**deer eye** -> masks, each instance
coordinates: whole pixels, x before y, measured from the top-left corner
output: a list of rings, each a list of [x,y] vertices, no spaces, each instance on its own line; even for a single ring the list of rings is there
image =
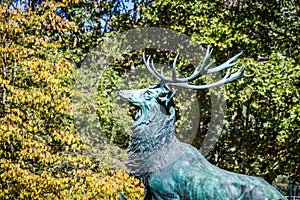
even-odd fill
[[[167,94],[166,93],[162,93],[158,96],[163,98],[167,96]]]
[[[152,92],[148,90],[145,92],[145,94],[150,95],[152,94]]]

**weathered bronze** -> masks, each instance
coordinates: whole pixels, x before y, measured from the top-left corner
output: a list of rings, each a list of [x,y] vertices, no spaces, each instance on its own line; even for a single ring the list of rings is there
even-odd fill
[[[240,54],[235,56],[220,66],[208,69],[211,65],[208,61],[212,52],[208,50],[202,64],[195,71],[191,77],[185,78],[176,78],[176,65],[177,55],[172,68],[172,78],[165,77],[162,73],[158,73],[153,63],[150,66],[150,57],[146,60],[144,55],[144,61],[147,68],[159,81],[158,85],[150,87],[146,89],[121,91],[120,96],[139,107],[139,111],[136,117],[136,121],[132,127],[133,131],[130,139],[129,160],[127,164],[133,176],[138,178],[145,184],[145,199],[149,200],[153,199],[158,200],[177,199],[194,200],[286,200],[286,198],[273,187],[261,178],[234,173],[223,170],[209,163],[205,158],[197,149],[190,145],[179,141],[175,135],[175,111],[173,99],[174,93],[168,86],[170,85],[179,87],[197,89],[205,89],[224,84],[235,80],[239,78],[252,76],[244,74],[244,67],[235,73],[231,74],[232,67],[237,63],[232,63]],[[223,79],[212,84],[197,86],[187,83],[202,75],[217,72],[224,69],[228,69],[227,73]],[[120,193],[120,199],[127,199],[124,195]]]

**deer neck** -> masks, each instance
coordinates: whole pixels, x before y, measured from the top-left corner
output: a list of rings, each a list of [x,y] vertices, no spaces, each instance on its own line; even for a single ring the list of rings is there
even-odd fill
[[[161,112],[160,108],[151,108],[151,111],[147,110],[141,111],[142,112],[146,111],[150,115],[145,118],[141,116],[137,120],[133,127],[133,134],[131,135],[130,148],[128,152],[129,158],[127,165],[131,171],[132,174],[141,174],[146,173],[153,172],[157,171],[166,166],[178,158],[179,154],[177,153],[185,151],[186,145],[178,141],[175,135],[175,109],[171,107],[172,111],[169,115]]]
[[[158,149],[167,144],[175,137],[175,112],[169,115],[161,111],[161,109],[158,105],[154,107],[144,107],[140,109],[138,118],[135,123],[132,127],[133,133],[131,136],[131,141],[130,151],[137,152],[146,153]]]

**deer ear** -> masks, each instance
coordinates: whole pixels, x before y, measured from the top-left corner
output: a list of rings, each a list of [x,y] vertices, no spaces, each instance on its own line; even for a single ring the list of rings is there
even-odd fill
[[[171,106],[174,106],[173,98],[174,94],[174,92],[170,91],[165,91],[167,92],[162,92],[158,97],[157,99],[161,106],[163,107],[167,114],[170,114],[169,110]]]
[[[166,108],[168,111],[170,107],[175,105],[174,104],[173,98],[175,94],[173,91],[169,91],[167,95],[167,99],[165,103]]]
[[[168,95],[168,99],[172,99],[174,97],[175,93],[171,91],[169,91]]]

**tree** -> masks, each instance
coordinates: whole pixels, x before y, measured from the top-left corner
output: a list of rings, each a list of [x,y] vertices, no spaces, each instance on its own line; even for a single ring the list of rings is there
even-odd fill
[[[287,58],[278,53],[270,55],[266,61],[258,62],[250,58],[248,59],[247,66],[251,67],[255,72],[255,77],[251,80],[242,80],[227,86],[228,106],[228,111],[226,123],[219,145],[216,149],[219,158],[214,161],[224,168],[233,169],[239,172],[262,176],[268,181],[272,183],[278,175],[284,175],[295,181],[299,181],[299,163],[300,159],[296,152],[299,152],[299,127],[298,125],[300,121],[299,108],[300,103],[299,98],[300,94],[299,85],[299,65],[294,66],[295,60]]]
[[[0,87],[1,104],[0,117],[0,199],[71,199],[116,198],[118,192],[122,191],[133,198],[138,198],[142,193],[138,181],[128,177],[124,172],[111,171],[103,163],[99,163],[85,151],[88,147],[79,137],[75,130],[72,117],[71,90],[74,77],[74,69],[72,63],[63,56],[68,46],[63,42],[69,41],[69,32],[77,30],[76,23],[63,18],[56,13],[56,9],[66,5],[52,1],[44,1],[33,7],[26,4],[19,4],[12,2],[0,2],[0,50],[1,54]]]
[[[189,1],[156,1],[144,14],[141,26],[160,26],[172,29],[186,34],[203,46],[212,45],[215,50],[215,58],[221,62],[231,57],[240,50],[244,51],[244,62],[248,70],[257,74],[253,80],[241,80],[226,87],[228,91],[228,107],[226,119],[226,124],[222,138],[214,151],[209,157],[210,161],[228,170],[261,176],[272,182],[278,175],[282,174],[299,179],[299,157],[296,153],[299,145],[299,130],[298,125],[300,121],[299,114],[299,52],[299,46],[297,41],[299,25],[298,21],[299,5],[292,1],[275,1],[271,2],[261,1],[200,1],[195,2]],[[199,129],[200,144],[206,129]],[[202,120],[209,121],[209,115],[204,115]],[[199,97],[199,100],[209,98],[206,93],[206,97]],[[210,104],[205,104],[206,110]],[[195,145],[200,145],[196,140]]]

